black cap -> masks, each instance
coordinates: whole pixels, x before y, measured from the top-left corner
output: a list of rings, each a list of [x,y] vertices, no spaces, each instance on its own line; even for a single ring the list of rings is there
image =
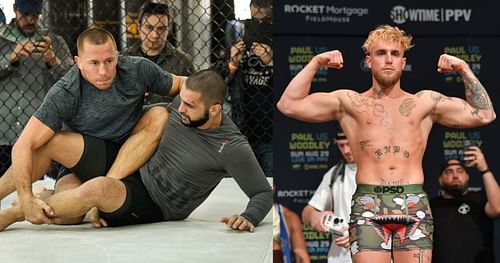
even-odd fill
[[[342,140],[346,140],[347,138],[342,128],[339,124],[337,124],[335,136],[335,141]]]
[[[453,165],[457,165],[461,166],[464,170],[467,170],[467,168],[464,163],[465,162],[455,159],[449,159],[451,160],[446,160],[441,163],[440,170],[440,174],[442,174],[445,169]]]
[[[23,14],[36,13],[41,15],[42,9],[43,0],[15,0],[15,5],[18,10]]]
[[[272,6],[272,0],[251,0],[250,4],[255,6],[264,8]]]

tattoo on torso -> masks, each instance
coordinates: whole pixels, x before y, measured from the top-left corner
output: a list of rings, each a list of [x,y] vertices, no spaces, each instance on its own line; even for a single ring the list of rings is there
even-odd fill
[[[377,149],[374,152],[375,155],[377,159],[380,159],[385,156],[389,154],[398,154],[402,153],[403,157],[407,159],[410,157],[410,153],[408,151],[404,150],[401,152],[401,147],[398,145],[387,145]],[[362,150],[364,149],[363,145],[361,145]]]
[[[412,111],[412,109],[416,107],[416,103],[414,99],[412,98],[408,98],[404,100],[403,101],[399,108],[399,113],[400,111],[401,116],[405,117],[409,117],[411,115]]]

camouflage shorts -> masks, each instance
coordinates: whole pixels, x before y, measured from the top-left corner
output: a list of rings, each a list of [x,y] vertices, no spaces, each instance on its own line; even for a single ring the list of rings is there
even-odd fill
[[[352,205],[350,221],[350,237],[351,251],[352,255],[364,250],[375,251],[395,251],[400,250],[404,251],[418,249],[432,249],[433,220],[430,209],[428,198],[421,185],[384,186],[368,185],[358,185],[355,193],[352,199]]]

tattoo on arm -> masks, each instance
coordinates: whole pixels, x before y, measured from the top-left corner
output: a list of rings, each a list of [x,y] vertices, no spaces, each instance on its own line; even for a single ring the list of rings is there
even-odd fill
[[[443,99],[443,95],[440,94],[435,92],[431,92],[430,94],[431,100],[437,103],[438,102],[442,100]]]
[[[464,78],[465,92],[467,102],[473,107],[475,108],[474,115],[480,110],[492,110],[492,104],[490,98],[482,84],[476,79]]]

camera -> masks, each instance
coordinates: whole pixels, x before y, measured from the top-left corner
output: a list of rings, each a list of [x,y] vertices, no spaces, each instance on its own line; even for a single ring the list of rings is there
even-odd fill
[[[330,232],[334,235],[339,236],[339,237],[344,236],[344,229],[347,229],[348,227],[347,223],[345,222],[343,218],[336,216],[329,214],[331,215],[327,215],[324,219],[323,224],[328,230]]]
[[[477,146],[475,145],[477,144],[470,140],[465,140],[463,143],[463,145],[464,157],[468,157],[473,155],[466,155],[465,152],[468,151],[471,146]],[[466,167],[470,167],[473,165],[468,161],[464,160],[464,164]]]
[[[38,35],[32,39],[34,48],[32,52],[39,53],[41,53],[41,51],[40,47],[42,42],[45,43],[46,43],[46,41],[43,37],[43,35]]]
[[[253,42],[266,44],[267,45],[272,45],[272,23],[269,21],[262,21],[260,22],[255,19],[245,20],[244,29],[243,40],[247,48],[250,48]]]

